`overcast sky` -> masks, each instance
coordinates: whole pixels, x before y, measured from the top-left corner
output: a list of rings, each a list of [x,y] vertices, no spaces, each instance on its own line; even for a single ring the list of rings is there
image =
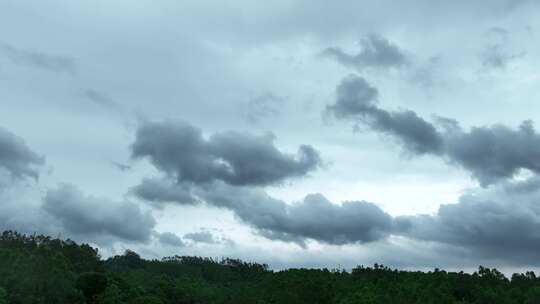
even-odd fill
[[[406,269],[474,269],[480,264],[508,270],[539,269],[540,265],[540,134],[535,127],[540,119],[540,3],[530,0],[440,1],[333,1],[281,0],[265,2],[246,1],[99,0],[87,1],[0,0],[0,229],[43,233],[93,244],[106,256],[131,248],[150,258],[177,255],[229,256],[269,264],[272,268],[297,267],[349,267],[378,263]]]

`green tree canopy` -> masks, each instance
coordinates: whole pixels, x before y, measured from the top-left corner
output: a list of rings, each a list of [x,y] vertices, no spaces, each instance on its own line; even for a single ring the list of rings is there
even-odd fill
[[[87,303],[94,303],[96,296],[104,292],[106,289],[108,281],[106,276],[102,273],[96,272],[87,272],[79,275],[76,282],[76,286],[84,295],[86,299]]]

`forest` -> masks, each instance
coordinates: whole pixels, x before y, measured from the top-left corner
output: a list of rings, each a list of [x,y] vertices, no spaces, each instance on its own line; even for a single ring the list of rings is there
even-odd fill
[[[127,249],[123,255],[102,259],[97,250],[88,245],[41,235],[26,235],[11,231],[4,231],[0,237],[0,304],[42,304],[83,303],[102,304],[131,303],[135,304],[212,303],[252,303],[256,304],[271,303],[347,304],[358,303],[486,303],[522,303],[527,304],[540,303],[540,279],[532,272],[513,274],[509,279],[497,270],[480,266],[475,273],[452,272],[436,269],[428,272],[396,270],[377,264],[370,267],[359,266],[349,271],[334,269],[291,269],[280,271],[270,270],[267,265],[245,262],[235,259],[216,260],[208,258],[181,256],[166,257],[160,260],[145,260],[136,253]]]

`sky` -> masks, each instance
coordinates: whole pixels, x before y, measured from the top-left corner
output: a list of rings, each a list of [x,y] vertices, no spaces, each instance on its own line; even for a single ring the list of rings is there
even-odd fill
[[[131,249],[150,259],[180,254],[236,258],[268,264],[271,268],[308,267],[346,268],[377,263],[402,269],[443,269],[468,271],[482,265],[512,271],[540,268],[540,134],[536,129],[540,107],[540,3],[532,0],[431,1],[364,1],[280,0],[264,3],[242,0],[213,1],[127,0],[62,1],[58,0],[0,0],[0,230],[41,233],[93,244],[105,258]]]

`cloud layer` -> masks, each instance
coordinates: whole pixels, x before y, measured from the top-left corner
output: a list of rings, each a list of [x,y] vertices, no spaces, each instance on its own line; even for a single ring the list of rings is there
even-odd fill
[[[483,189],[473,189],[462,195],[455,204],[443,204],[434,215],[392,216],[373,203],[362,201],[347,201],[339,204],[331,202],[320,194],[309,194],[301,201],[288,203],[272,197],[261,189],[231,186],[221,182],[193,189],[197,196],[208,205],[229,210],[243,223],[252,227],[257,234],[269,239],[295,243],[305,248],[310,240],[325,244],[338,245],[348,245],[386,242],[392,236],[404,237],[413,242],[425,243],[425,247],[442,248],[453,251],[452,256],[472,260],[499,261],[510,265],[539,265],[536,257],[540,242],[540,209],[537,203],[540,199],[540,178],[532,177],[526,180],[506,182]],[[192,237],[191,234],[183,237],[204,242],[198,235]],[[175,188],[177,184],[171,183],[168,187]]]
[[[132,189],[131,193],[142,199],[159,204],[169,202],[184,204],[196,204],[202,202],[212,206],[231,210],[243,222],[249,225],[266,238],[297,242],[303,246],[307,238],[331,244],[343,244],[357,242],[369,242],[385,237],[392,227],[392,220],[390,216],[371,203],[361,201],[345,202],[341,205],[333,204],[320,194],[307,195],[303,201],[291,204],[272,198],[260,187],[283,182],[286,178],[307,176],[308,172],[320,165],[321,161],[316,151],[308,146],[301,146],[296,158],[281,152],[274,147],[270,137],[257,137],[241,133],[227,132],[215,134],[205,141],[201,131],[192,126],[182,123],[150,123],[139,128],[132,150],[135,158],[148,157],[150,161],[166,178],[143,179],[141,183]]]
[[[0,130],[0,227],[67,237],[109,248],[148,248],[153,258],[176,253],[229,256],[257,260],[269,256],[279,265],[298,266],[317,260],[319,266],[387,261],[406,267],[440,262],[453,267],[498,259],[504,264],[537,263],[532,257],[538,246],[537,194],[534,178],[522,183],[514,180],[539,173],[540,136],[531,122],[519,123],[539,112],[540,46],[537,42],[540,26],[538,0],[446,1],[322,1],[292,0],[261,3],[252,1],[232,0],[221,6],[202,1],[156,1],[86,3],[82,1],[68,6],[48,1],[0,1],[0,122],[8,129],[29,137],[25,141],[5,130]],[[236,245],[195,243],[188,232],[205,230],[234,239]],[[320,111],[359,127],[350,133],[339,124],[323,124]],[[416,160],[405,165],[385,141],[393,143]],[[176,118],[192,122],[138,123],[137,113],[152,122]],[[469,174],[483,186],[461,194],[472,183],[463,173]],[[334,91],[345,70],[363,75],[346,77]],[[435,108],[436,113],[457,119],[425,116]],[[257,247],[257,254],[247,255],[250,246]],[[452,171],[444,163],[463,169]],[[319,171],[321,163],[332,165]],[[270,130],[274,135],[259,136]]]
[[[320,194],[309,194],[301,201],[288,203],[270,196],[256,183],[233,184],[219,179],[198,181],[192,179],[189,183],[173,174],[176,162],[167,162],[172,168],[166,168],[163,162],[157,163],[150,159],[156,168],[165,174],[164,178],[146,179],[131,192],[140,198],[156,203],[203,204],[229,210],[242,222],[253,228],[256,233],[268,239],[296,243],[305,248],[309,240],[332,245],[362,244],[383,241],[392,236],[401,236],[416,242],[425,242],[451,247],[456,253],[479,259],[499,260],[516,265],[535,264],[534,258],[540,243],[540,210],[536,204],[540,198],[540,179],[535,176],[523,181],[508,181],[482,189],[472,190],[461,196],[457,203],[442,205],[435,215],[391,216],[375,204],[364,201],[347,201],[339,204],[331,202]],[[337,103],[326,108],[340,118],[352,118],[367,124],[374,129],[398,138],[410,152],[419,154],[426,153],[447,156],[473,172],[481,172],[489,175],[476,175],[483,181],[492,181],[486,177],[502,178],[512,176],[503,174],[512,170],[492,171],[494,164],[478,160],[468,164],[459,151],[487,155],[502,152],[490,150],[495,145],[509,146],[532,140],[522,136],[537,136],[529,122],[524,123],[518,131],[499,126],[488,128],[474,128],[467,132],[461,130],[455,121],[439,118],[437,125],[427,122],[411,111],[390,112],[379,108],[377,91],[362,78],[348,77],[338,87]],[[200,242],[213,243],[211,236],[198,233],[186,234],[184,238]],[[506,157],[494,154],[497,164]],[[173,155],[178,154],[168,145],[166,150]],[[239,147],[245,147],[245,141],[235,141]],[[518,140],[510,144],[504,143],[506,139]],[[184,145],[178,145],[182,151],[186,150]],[[486,145],[485,138],[490,139]]]

